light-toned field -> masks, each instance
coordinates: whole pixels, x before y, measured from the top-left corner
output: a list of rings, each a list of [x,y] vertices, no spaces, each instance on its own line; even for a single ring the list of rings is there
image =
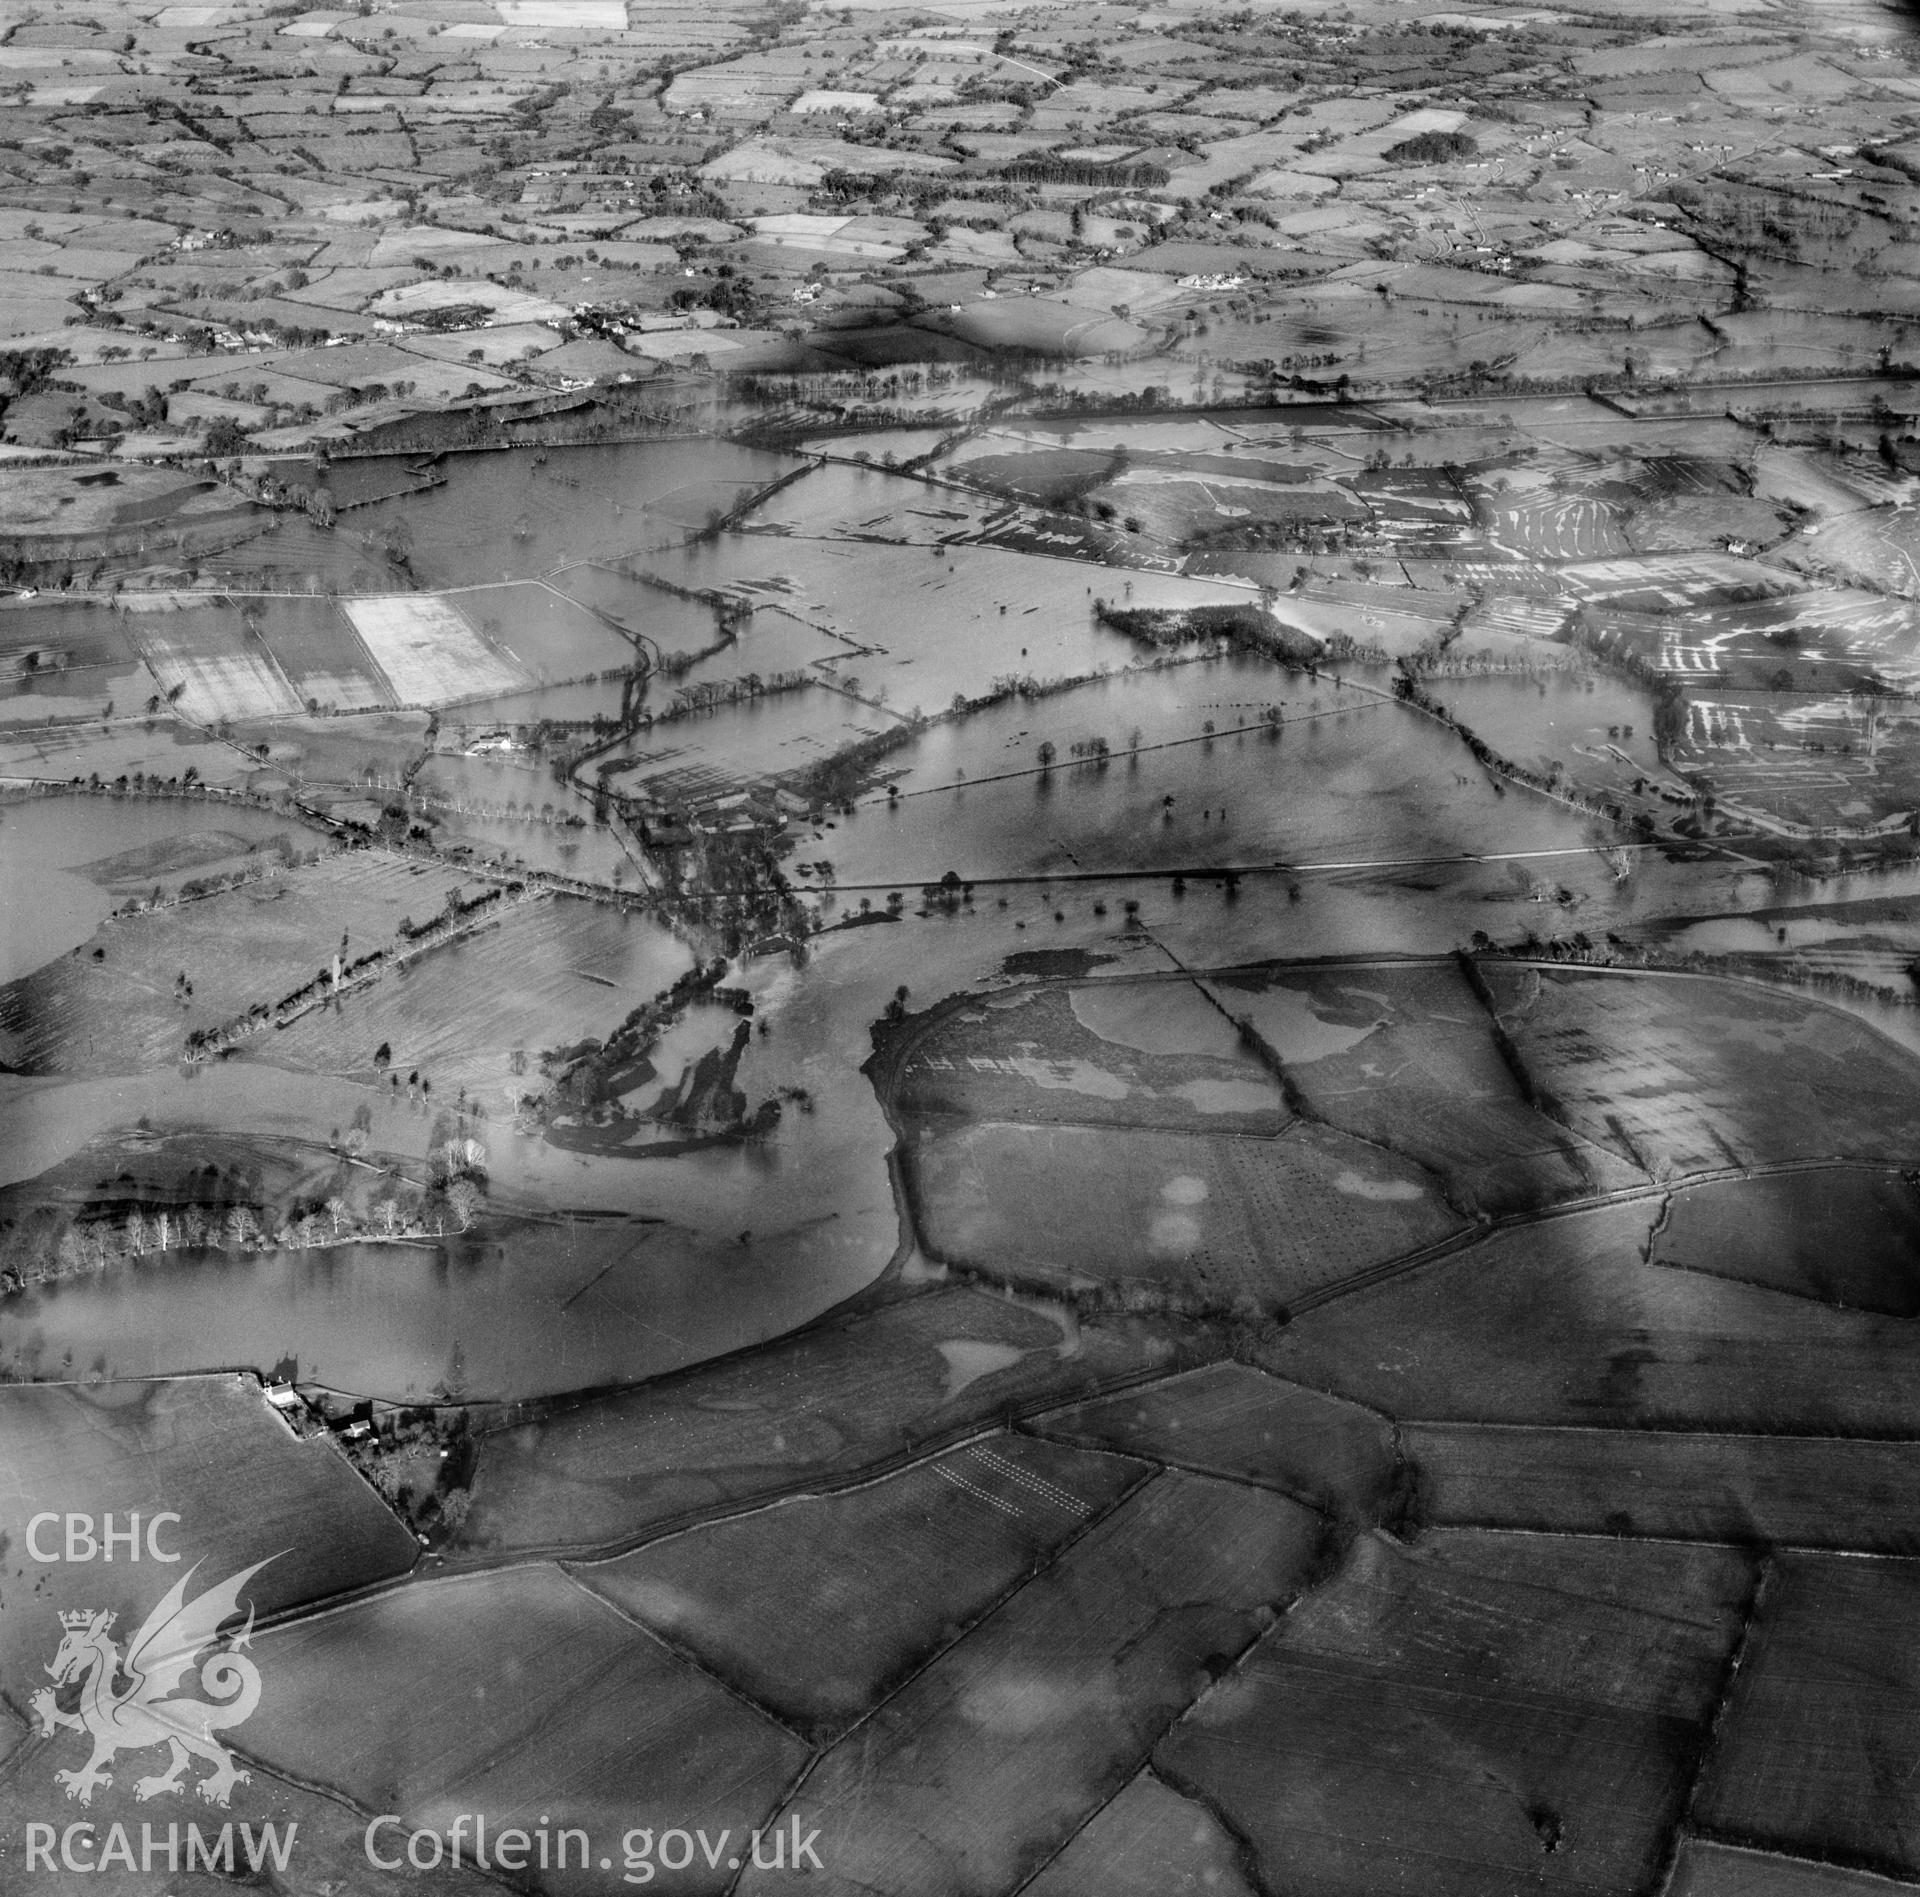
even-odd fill
[[[1276,1139],[1240,1138],[1071,1125],[982,1122],[925,1135],[907,1151],[908,1179],[923,1243],[933,1255],[1011,1281],[1095,1290],[1120,1301],[1270,1311],[1446,1237],[1462,1224],[1416,1167],[1330,1129],[1298,1123]]]
[[[570,30],[622,33],[627,27],[627,7],[624,0],[492,0],[501,18],[510,27],[558,28]]]
[[[486,644],[450,604],[439,598],[400,595],[346,600],[342,607],[389,681],[397,703],[409,706],[432,706],[527,688],[532,682],[527,675]]]
[[[1496,539],[1520,553],[1549,560],[1589,560],[1624,556],[1632,550],[1619,528],[1612,509],[1592,497],[1578,494],[1545,493],[1498,507],[1494,529]]]
[[[185,715],[204,724],[284,715],[301,710],[301,701],[257,635],[252,634],[236,611],[182,605],[179,611],[135,614],[129,623],[151,670],[169,694],[178,692],[177,704]]]
[[[986,1120],[1145,1126],[1212,1132],[1276,1133],[1291,1117],[1273,1076],[1241,1046],[1232,1025],[1188,980],[1015,990],[954,1011],[914,1042],[893,1086],[893,1109],[915,1124]]]

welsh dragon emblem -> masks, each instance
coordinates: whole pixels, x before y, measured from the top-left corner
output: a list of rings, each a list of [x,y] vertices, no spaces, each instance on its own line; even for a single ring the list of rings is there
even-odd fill
[[[194,1787],[207,1802],[226,1808],[234,1786],[249,1779],[213,1733],[242,1724],[255,1710],[262,1690],[258,1669],[243,1650],[250,1644],[254,1616],[250,1602],[244,1627],[223,1637],[219,1629],[238,1614],[241,1588],[267,1563],[263,1560],[187,1601],[186,1591],[198,1566],[184,1574],[154,1608],[122,1654],[112,1637],[113,1613],[86,1609],[61,1613],[63,1638],[47,1671],[55,1686],[34,1692],[31,1702],[44,1738],[68,1727],[91,1736],[93,1751],[83,1767],[54,1775],[69,1797],[90,1805],[94,1790],[113,1781],[105,1766],[119,1751],[137,1752],[164,1744],[171,1750],[167,1771],[138,1779],[134,1789],[140,1801],[184,1789],[181,1777],[195,1757],[213,1767]],[[209,1698],[169,1697],[209,1647],[216,1649],[198,1661],[198,1682]],[[79,1682],[77,1712],[60,1709],[59,1691]]]

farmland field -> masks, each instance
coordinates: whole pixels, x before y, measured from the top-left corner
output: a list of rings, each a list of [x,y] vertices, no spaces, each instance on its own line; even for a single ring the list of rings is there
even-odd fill
[[[719,1501],[739,1501],[872,1466],[980,1423],[1007,1403],[1057,1391],[1062,1399],[1100,1378],[1136,1370],[1165,1355],[1166,1344],[1134,1326],[1065,1325],[1050,1312],[962,1290],[928,1292],[906,1304],[831,1322],[772,1347],[781,1374],[769,1383],[764,1364],[723,1364],[560,1414],[528,1431],[505,1429],[483,1440],[473,1513],[461,1539],[477,1551],[549,1546],[604,1547]],[[782,1391],[804,1392],[796,1410]]]
[[[840,1495],[795,1498],[779,1508],[670,1538],[609,1563],[577,1566],[575,1577],[666,1637],[697,1652],[719,1675],[822,1741],[834,1739],[847,1725],[1098,1520],[1151,1473],[1131,1461],[998,1434]],[[808,1664],[823,1652],[833,1656],[826,1667]]]
[[[360,641],[332,601],[283,598],[258,602],[249,608],[248,621],[303,705],[334,711],[352,712],[385,708],[391,701],[384,684]]]
[[[465,588],[446,597],[465,620],[535,679],[574,679],[635,665],[635,645],[588,610],[542,583],[526,584]]]
[[[1556,1199],[1585,1196],[1597,1187],[1638,1183],[1640,1175],[1613,1152],[1567,1132],[1530,1100],[1495,1046],[1491,1023],[1457,967],[1375,964],[1369,966],[1231,971],[1213,977],[1209,987],[1224,1011],[1247,1024],[1282,1064],[1301,1109],[1345,1132],[1408,1156],[1439,1174],[1459,1203],[1496,1215],[1537,1208]],[[1456,1112],[1463,1102],[1474,1103],[1470,1115]]]
[[[9,606],[0,616],[0,722],[25,724],[80,718],[99,713],[107,702],[131,711],[160,689],[131,634],[130,618],[97,603],[30,604]]]
[[[1681,1841],[1671,1888],[1674,1897],[1882,1897],[1892,1886],[1877,1873],[1799,1857],[1713,1843],[1689,1836]]]
[[[98,932],[102,957],[58,960],[0,994],[0,1027],[10,1064],[23,1071],[126,1072],[179,1060],[188,1034],[221,1026],[259,1003],[270,1006],[316,980],[345,936],[347,960],[394,945],[399,924],[410,911],[424,922],[440,909],[457,880],[441,867],[379,853],[335,852],[310,867],[289,869],[276,853],[265,858],[271,873],[219,894],[113,919]],[[101,1036],[97,1025],[108,1010],[119,1024],[115,1035]]]
[[[1886,1774],[1883,1762],[1910,1750],[1920,1669],[1912,1635],[1920,1569],[1909,1561],[1844,1559],[1794,1552],[1775,1557],[1762,1590],[1748,1651],[1729,1698],[1723,1736],[1700,1792],[1699,1817],[1706,1832],[1811,1858],[1838,1859],[1907,1880],[1920,1868],[1920,1834],[1899,1780]]]
[[[1393,1433],[1384,1420],[1358,1407],[1281,1381],[1241,1364],[1216,1364],[1129,1393],[1040,1415],[1029,1426],[1052,1438],[1122,1454],[1136,1454],[1201,1473],[1273,1487],[1320,1509],[1366,1513],[1384,1499],[1393,1480],[1396,1455]]]
[[[1155,983],[1017,990],[949,1015],[915,1038],[893,1081],[893,1108],[918,1123],[983,1120],[1147,1126],[1196,1132],[1276,1134],[1291,1116],[1272,1076],[1240,1046],[1232,1026],[1192,983],[1179,978]]]
[[[1058,762],[1057,783],[1096,740],[1106,740],[1117,762],[1132,770],[1133,751],[1170,744],[1200,746],[1209,722],[1223,735],[1245,726],[1259,731],[1268,709],[1291,699],[1290,711],[1308,710],[1284,680],[1260,663],[1234,656],[1180,657],[1181,662],[1113,671],[1068,691],[1039,697],[1018,696],[970,714],[962,721],[936,723],[887,759],[887,777],[903,791],[952,789],[963,780],[992,778],[1005,771],[1037,776],[1039,746],[1051,742]]]
[[[1297,1593],[1315,1553],[1318,1518],[1280,1497],[1170,1472],[1159,1476],[827,1754],[793,1801],[806,1826],[818,1826],[838,1889],[910,1889],[929,1893],[1004,1890],[1043,1863],[1139,1769],[1155,1731],[1186,1704],[1213,1666],[1226,1664],[1255,1637],[1264,1617]],[[750,1873],[743,1888],[765,1887]]]
[[[933,1255],[1004,1281],[1108,1291],[1124,1303],[1131,1294],[1218,1309],[1280,1309],[1378,1264],[1420,1250],[1461,1229],[1461,1222],[1417,1168],[1340,1133],[1304,1124],[1272,1139],[1085,1127],[1048,1120],[1035,1124],[972,1123],[946,1133],[924,1128],[909,1160],[912,1195],[925,1246]]]
[[[1675,1195],[1668,1219],[1655,1235],[1651,1257],[1657,1265],[1713,1273],[1843,1307],[1905,1318],[1920,1315],[1920,1195],[1904,1174],[1847,1168],[1795,1172],[1695,1188]]]
[[[1416,1272],[1300,1316],[1262,1357],[1276,1373],[1353,1399],[1403,1419],[1739,1431],[1756,1416],[1770,1429],[1810,1434],[1907,1436],[1920,1416],[1920,1377],[1909,1359],[1905,1321],[1821,1306],[1707,1274],[1662,1270],[1643,1263],[1658,1205],[1631,1201],[1615,1207],[1569,1214],[1524,1232],[1495,1235]]]
[[[1454,736],[1377,698],[1322,691],[1316,708],[1334,714],[1273,735],[1259,728],[1185,744],[1139,757],[1038,767],[1037,744],[1022,775],[900,798],[898,811],[863,815],[840,833],[835,861],[842,883],[920,882],[951,868],[965,878],[1109,871],[1193,872],[1216,866],[1442,856],[1473,845],[1515,851],[1589,848],[1592,825],[1546,800],[1521,800],[1489,783]],[[1282,700],[1283,712],[1293,710],[1298,684]],[[898,756],[912,767],[912,746]]]
[[[0,865],[13,896],[0,932],[0,979],[12,981],[87,940],[120,898],[158,886],[169,895],[189,880],[256,867],[281,851],[324,852],[330,846],[318,831],[236,804],[210,808],[197,800],[114,801],[90,796],[53,796],[0,803]]]
[[[983,694],[997,677],[1072,678],[1123,667],[1138,651],[1131,642],[1093,621],[1092,606],[1097,595],[1117,600],[1130,583],[1129,603],[1140,606],[1247,603],[1246,587],[1147,572],[1105,576],[1081,563],[983,546],[901,547],[742,532],[703,542],[651,562],[651,570],[681,587],[728,593],[754,603],[774,604],[867,650],[843,666],[902,709],[916,704],[929,713],[945,709],[955,693]]]
[[[1072,1897],[1091,1889],[1108,1893],[1108,1897],[1201,1897],[1252,1897],[1254,1886],[1246,1880],[1240,1846],[1231,1833],[1201,1804],[1184,1798],[1150,1773],[1143,1773],[1106,1805],[1026,1887],[1033,1897]]]
[[[567,897],[508,905],[498,924],[403,968],[338,1010],[315,1011],[258,1045],[258,1057],[299,1069],[370,1076],[375,1049],[390,1044],[394,1065],[429,1073],[443,1098],[463,1088],[499,1100],[510,1088],[513,1048],[535,1053],[610,1026],[684,970],[690,959],[683,945],[652,921],[595,907],[577,915]],[[515,999],[511,1011],[499,1003],[509,991]],[[476,1020],[490,1025],[487,1034],[475,1033]]]
[[[1485,973],[1502,1021],[1541,1088],[1553,1093],[1573,1130],[1641,1165],[1679,1173],[1795,1157],[1901,1158],[1920,1135],[1920,1101],[1913,1097],[1908,1056],[1873,1031],[1817,1002],[1714,980],[1591,977],[1538,968],[1489,964]]]
[[[1686,1790],[1753,1581],[1747,1563],[1731,1552],[1436,1531],[1410,1549],[1374,1534],[1356,1541],[1340,1574],[1287,1615],[1238,1671],[1159,1745],[1154,1763],[1174,1784],[1193,1786],[1251,1846],[1266,1875],[1302,1889],[1480,1893],[1531,1888],[1582,1892],[1647,1888]]]
[[[1615,679],[1556,674],[1542,679],[1496,678],[1437,682],[1433,693],[1459,720],[1503,756],[1546,773],[1556,760],[1579,782],[1599,787],[1630,785],[1635,777],[1659,770],[1652,696],[1645,690]]]
[[[433,705],[524,688],[530,681],[522,671],[481,640],[446,600],[394,596],[344,601],[345,612],[385,676],[398,703],[409,706]]]
[[[1644,1429],[1530,1429],[1523,1426],[1413,1424],[1401,1432],[1405,1451],[1420,1471],[1422,1506],[1433,1519],[1451,1524],[1769,1545],[1781,1542],[1906,1554],[1920,1552],[1914,1525],[1915,1495],[1920,1492],[1920,1443],[1827,1436],[1665,1432]]]
[[[253,1595],[262,1614],[280,1612],[407,1573],[419,1552],[413,1539],[328,1440],[297,1440],[252,1378],[224,1375],[141,1382],[27,1384],[0,1390],[0,1420],[10,1447],[6,1473],[0,1480],[0,1523],[18,1562],[25,1554],[29,1522],[42,1512],[114,1515],[123,1531],[129,1514],[174,1513],[152,1544],[189,1564],[206,1561],[208,1581],[265,1561]],[[55,1642],[56,1612],[81,1605],[130,1610],[142,1597],[153,1559],[143,1539],[144,1569],[123,1554],[117,1568],[64,1566],[38,1588],[11,1590],[0,1610],[0,1669],[10,1695],[24,1704],[29,1686],[42,1683],[40,1663]]]
[[[632,1824],[746,1828],[760,1821],[802,1755],[797,1742],[552,1567],[536,1566],[488,1575],[425,1581],[262,1636],[257,1648],[278,1689],[249,1728],[252,1746],[268,1766],[339,1788],[370,1811],[398,1811],[413,1825],[442,1830],[452,1813],[482,1809],[497,1815],[493,1829],[536,1828],[540,1814],[611,1840]],[[510,1692],[487,1692],[504,1652],[526,1655]],[[561,1889],[601,1888],[592,1874],[561,1881]]]
[[[712,643],[717,630],[714,612],[705,601],[687,598],[646,582],[615,567],[582,562],[551,574],[550,582],[559,592],[618,622],[630,634],[665,652],[694,652]]]
[[[131,617],[130,629],[155,677],[189,717],[206,724],[291,713],[302,704],[265,644],[237,607],[191,605],[177,601],[160,611],[143,611]]]

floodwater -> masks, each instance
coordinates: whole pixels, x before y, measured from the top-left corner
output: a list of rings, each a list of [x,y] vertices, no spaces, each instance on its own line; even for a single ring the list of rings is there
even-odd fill
[[[812,999],[796,991],[769,1004],[779,1051],[762,1041],[760,1066],[741,1078],[756,1103],[789,1077],[805,1077],[816,1110],[791,1109],[768,1140],[643,1161],[562,1150],[496,1119],[484,1128],[496,1209],[567,1208],[600,1215],[569,1228],[555,1219],[507,1233],[504,1245],[370,1244],[253,1254],[167,1254],[0,1300],[0,1374],[138,1376],[244,1366],[263,1370],[294,1354],[302,1375],[356,1393],[418,1399],[447,1379],[453,1345],[461,1347],[461,1387],[470,1397],[535,1395],[650,1376],[784,1333],[869,1284],[895,1252],[899,1228],[884,1156],[891,1137],[868,1085],[838,1046],[788,1024],[807,1019]],[[0,1076],[0,1179],[31,1176],[145,1114],[171,1123],[314,1141],[369,1107],[371,1152],[417,1157],[431,1118],[406,1101],[328,1074],[296,1074],[246,1061],[195,1070],[62,1085]],[[884,1003],[871,984],[857,982],[845,997],[872,1016]],[[837,1012],[821,1022],[829,1034],[852,1030]]]
[[[212,1252],[167,1255],[32,1291],[0,1304],[0,1366],[8,1375],[137,1377],[224,1366],[268,1369],[287,1356],[296,1359],[301,1377],[357,1393],[424,1398],[440,1383],[455,1382],[469,1396],[536,1395],[643,1378],[781,1333],[858,1287],[871,1272],[837,1277],[795,1273],[782,1252],[641,1225],[508,1235],[504,1243],[460,1247],[421,1242],[372,1243],[247,1255]]]
[[[293,590],[389,591],[405,585],[407,570],[421,589],[533,577],[565,564],[673,546],[797,464],[783,455],[707,439],[675,439],[632,443],[450,455],[442,465],[444,485],[342,512],[332,529],[318,529],[300,515],[279,515],[273,528],[237,548],[202,560],[203,569],[230,575],[236,586],[277,583]],[[404,488],[407,457],[393,457],[393,486]],[[406,554],[406,570],[395,565],[395,551]]]
[[[1556,673],[1536,679],[1522,676],[1435,680],[1427,689],[1499,755],[1541,772],[1558,760],[1576,780],[1586,776],[1579,753],[1625,767],[1607,774],[1663,775],[1653,732],[1654,699],[1648,690],[1606,673]]]
[[[1452,732],[1389,701],[1349,690],[1350,710],[1334,703],[1342,694],[1327,686],[1321,712],[1271,733],[1254,729],[1091,763],[1057,755],[1051,770],[903,796],[886,808],[867,806],[841,823],[827,850],[841,885],[931,882],[950,869],[969,880],[1143,870],[1165,873],[1276,864],[1403,865],[1423,858],[1588,849],[1610,832],[1550,799],[1491,781]],[[1133,681],[1116,681],[1106,689],[1120,694]]]
[[[607,1225],[539,1226],[469,1258],[402,1244],[248,1256],[171,1256],[0,1302],[0,1372],[139,1375],[298,1358],[301,1374],[353,1391],[418,1398],[449,1378],[458,1343],[462,1389],[470,1396],[543,1393],[648,1375],[774,1336],[851,1295],[882,1271],[901,1238],[885,1161],[894,1136],[858,1063],[872,1022],[903,985],[911,1008],[995,975],[1006,956],[1036,950],[1086,950],[1105,957],[1088,980],[1253,961],[1343,953],[1362,941],[1379,953],[1446,953],[1483,926],[1498,938],[1634,927],[1683,910],[1757,908],[1780,897],[1777,884],[1736,866],[1668,866],[1650,852],[1625,884],[1591,851],[1548,864],[1568,905],[1528,900],[1505,865],[1478,863],[1346,875],[1249,876],[1235,896],[1196,881],[1177,899],[1164,882],[1010,887],[957,910],[814,937],[807,967],[770,956],[741,972],[769,1032],[751,1040],[736,1079],[754,1105],[781,1089],[802,1090],[767,1141],[652,1161],[562,1151],[496,1120],[486,1131],[497,1206],[576,1208],[649,1221],[610,1237]],[[167,1121],[311,1138],[371,1103],[373,1150],[417,1154],[426,1132],[409,1108],[344,1079],[239,1061],[179,1074],[65,1083],[0,1078],[0,1182],[32,1175],[144,1113]],[[1075,996],[1101,1033],[1127,1043],[1213,1031],[1189,1000],[1149,1023],[1138,1004],[1172,995],[1158,986]],[[1920,1046],[1920,1011],[1845,1004],[1911,1046]],[[1141,915],[1123,918],[1121,897],[1138,896]]]
[[[1115,755],[1139,747],[1201,739],[1209,721],[1218,733],[1260,724],[1269,707],[1279,707],[1283,715],[1303,715],[1331,708],[1335,690],[1283,672],[1262,659],[1225,656],[1131,670],[1122,670],[1053,696],[1010,699],[959,720],[938,723],[908,748],[887,758],[885,770],[903,793],[1036,768],[1039,745],[1052,742],[1058,762],[1071,763],[1074,745],[1105,738]]]
[[[130,890],[174,886],[280,836],[301,850],[326,846],[326,839],[285,818],[244,806],[229,807],[197,800],[123,799],[89,795],[48,795],[0,804],[0,961],[0,981],[12,981],[85,942]],[[165,846],[191,840],[192,865],[173,871],[165,869]],[[153,851],[151,868],[128,853]]]
[[[1141,608],[1248,603],[1251,589],[1222,581],[1142,572],[1122,573],[1043,555],[973,545],[939,549],[737,533],[690,546],[654,562],[659,573],[687,589],[731,591],[741,598],[776,606],[867,650],[837,668],[892,704],[933,714],[946,710],[956,694],[983,695],[997,677],[1058,681],[1121,668],[1141,654],[1139,645],[1095,620],[1094,604],[1099,597]]]

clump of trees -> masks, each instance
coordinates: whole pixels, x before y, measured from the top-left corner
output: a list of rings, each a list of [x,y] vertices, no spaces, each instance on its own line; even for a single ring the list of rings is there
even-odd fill
[[[1388,148],[1383,155],[1388,162],[1407,164],[1433,164],[1463,161],[1474,156],[1478,149],[1477,142],[1469,135],[1459,132],[1426,131],[1412,136]]]
[[[1100,622],[1130,637],[1158,647],[1183,645],[1199,640],[1220,640],[1239,650],[1256,653],[1292,666],[1313,666],[1322,656],[1322,649],[1309,635],[1289,626],[1261,608],[1251,605],[1150,608],[1116,606],[1096,599],[1095,612]]]

